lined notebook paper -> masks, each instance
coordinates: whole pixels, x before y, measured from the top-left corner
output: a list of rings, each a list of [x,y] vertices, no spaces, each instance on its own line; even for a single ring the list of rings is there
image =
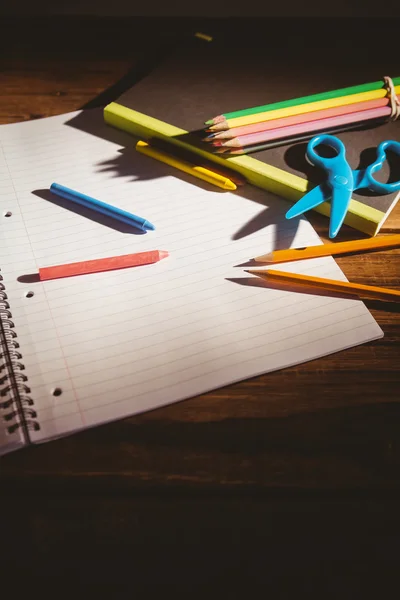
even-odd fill
[[[306,218],[288,221],[284,217],[289,203],[262,190],[246,186],[228,193],[185,175],[134,151],[134,139],[103,124],[101,111],[87,111],[87,117],[96,127],[96,136],[69,126],[76,113],[0,127],[0,266],[15,333],[35,412],[38,429],[30,432],[31,442],[38,442],[185,399],[230,383],[308,360],[380,337],[383,333],[361,301],[271,289],[256,277],[248,276],[241,265],[254,256],[288,245],[299,246],[321,243]],[[39,267],[156,249],[167,250],[171,256],[154,265],[43,282],[36,280]],[[157,230],[143,234],[79,208],[71,210],[66,202],[47,193],[53,180],[141,216],[155,224]],[[284,265],[285,269],[344,280],[344,275],[331,257]],[[10,446],[19,434],[17,430],[5,440]]]

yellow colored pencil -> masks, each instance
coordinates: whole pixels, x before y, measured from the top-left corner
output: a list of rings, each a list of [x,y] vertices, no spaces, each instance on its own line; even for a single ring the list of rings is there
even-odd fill
[[[386,97],[388,93],[386,89],[378,89],[371,91],[318,101],[286,108],[273,110],[225,120],[226,121],[208,127],[208,131],[213,132],[222,131],[241,126],[278,119],[311,112],[368,101]],[[400,95],[400,85],[394,88],[397,95]]]
[[[299,248],[293,248],[281,250],[277,250],[254,258],[255,262],[266,263],[277,263],[301,260],[326,256],[333,256],[343,254],[363,251],[376,250],[400,246],[400,234],[385,236],[375,237],[358,240],[343,242],[322,244],[322,245]]]
[[[200,166],[192,165],[185,161],[176,158],[160,150],[150,146],[145,141],[138,141],[136,145],[136,150],[140,153],[160,161],[214,185],[226,190],[236,190],[237,186],[228,178],[218,174],[210,170]]]
[[[298,274],[275,270],[249,270],[246,272],[256,275],[265,280],[274,282],[280,282],[320,289],[353,295],[357,295],[364,298],[369,298],[387,301],[400,301],[400,290],[394,290],[386,288],[324,278],[317,277],[303,274]]]

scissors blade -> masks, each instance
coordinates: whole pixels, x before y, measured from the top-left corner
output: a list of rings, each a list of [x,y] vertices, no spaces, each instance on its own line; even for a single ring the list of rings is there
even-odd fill
[[[330,215],[329,237],[332,238],[336,237],[344,221],[351,198],[352,194],[351,190],[343,188],[335,189],[334,187],[332,194],[331,208]]]
[[[292,206],[286,214],[286,218],[289,219],[296,217],[311,209],[328,200],[332,193],[328,186],[324,185],[318,185],[305,195]]]

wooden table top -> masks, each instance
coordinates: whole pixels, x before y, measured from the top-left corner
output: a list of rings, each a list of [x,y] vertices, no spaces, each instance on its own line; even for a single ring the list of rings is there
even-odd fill
[[[207,548],[210,557],[218,561],[224,551],[223,565],[230,569],[243,568],[242,543],[259,550],[258,533],[276,546],[269,559],[283,578],[278,556],[284,557],[288,544],[298,543],[296,554],[300,569],[306,567],[300,539],[312,536],[311,560],[319,562],[320,528],[325,528],[333,541],[328,553],[356,551],[360,540],[368,546],[364,519],[368,519],[374,534],[393,531],[394,501],[400,489],[399,305],[366,303],[384,332],[382,339],[317,360],[246,381],[168,407],[5,456],[0,461],[3,513],[9,515],[5,531],[15,540],[29,532],[30,550],[42,548],[28,572],[34,578],[44,556],[57,575],[65,573],[51,553],[65,539],[73,546],[77,530],[83,531],[77,556],[94,553],[90,568],[106,568],[99,548],[119,546],[122,565],[130,565],[125,551],[133,549],[141,567],[141,583],[152,577],[151,560],[157,561],[161,574],[172,586],[175,580],[164,564],[182,560],[187,582],[194,564],[182,549],[191,546],[184,531],[190,531],[196,547],[193,560],[201,560],[200,548]],[[127,22],[76,19],[25,21],[9,19],[4,24],[7,52],[0,57],[0,123],[10,123],[77,110],[85,106],[101,105],[118,96],[117,82],[136,65],[144,43],[154,35],[171,37],[181,30],[178,22],[142,20],[134,33]],[[337,259],[350,281],[400,288],[399,249]],[[383,233],[400,232],[400,204],[384,224]],[[322,238],[327,238],[327,220],[315,214],[310,219]],[[350,547],[343,549],[339,535],[344,517],[350,532]],[[261,556],[252,550],[253,567],[245,566],[247,575],[262,568]],[[19,571],[10,558],[6,568]],[[386,35],[386,24],[382,24],[382,40]],[[10,547],[18,554],[18,541]]]

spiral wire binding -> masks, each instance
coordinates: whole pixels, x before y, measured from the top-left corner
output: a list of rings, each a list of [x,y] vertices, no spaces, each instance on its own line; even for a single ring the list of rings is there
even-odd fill
[[[15,433],[18,429],[22,429],[25,439],[29,442],[29,431],[39,431],[40,427],[36,419],[37,415],[33,407],[34,402],[30,396],[30,389],[27,383],[28,379],[23,372],[25,368],[23,364],[16,333],[2,276],[0,272],[0,408],[4,411],[3,418],[7,424],[7,431],[11,434]]]

